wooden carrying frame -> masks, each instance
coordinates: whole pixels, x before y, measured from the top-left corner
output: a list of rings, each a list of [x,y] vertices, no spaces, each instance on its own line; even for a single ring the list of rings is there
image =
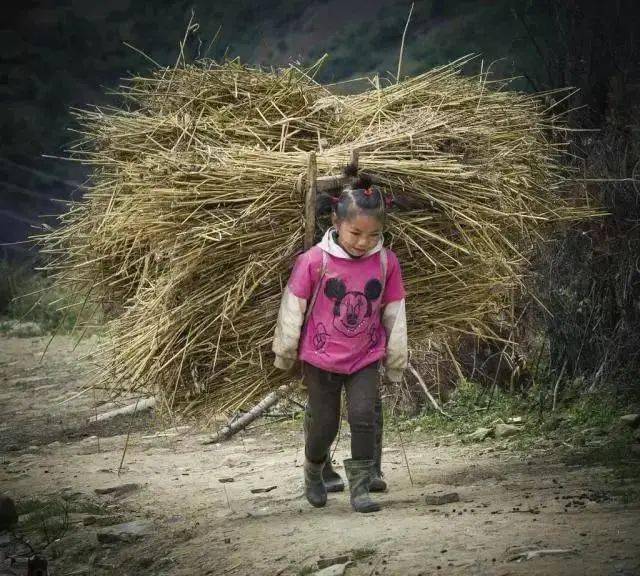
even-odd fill
[[[316,153],[312,150],[309,155],[309,159],[306,177],[306,185],[304,219],[304,249],[306,250],[312,247],[314,243],[316,212],[316,199],[318,193],[331,190],[342,189],[349,178],[343,175],[337,176],[317,176],[317,166]],[[357,168],[359,161],[359,152],[356,150],[351,150],[350,163]],[[303,192],[303,176],[298,180],[297,189],[301,196]]]

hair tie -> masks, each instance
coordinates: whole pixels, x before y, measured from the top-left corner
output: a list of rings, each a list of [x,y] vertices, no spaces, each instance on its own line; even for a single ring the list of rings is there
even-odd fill
[[[372,196],[373,192],[372,188],[371,187],[367,187],[369,188],[364,189],[363,194],[368,197]]]

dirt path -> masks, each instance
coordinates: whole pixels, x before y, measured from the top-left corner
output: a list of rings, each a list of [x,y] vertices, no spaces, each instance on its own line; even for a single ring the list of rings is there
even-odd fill
[[[46,550],[55,575],[105,574],[170,576],[283,574],[290,575],[313,573],[319,560],[345,555],[347,576],[436,574],[563,575],[640,574],[640,511],[638,475],[622,480],[612,467],[565,464],[542,450],[523,456],[492,442],[464,447],[451,437],[407,435],[404,440],[413,480],[412,484],[392,430],[386,443],[384,470],[391,489],[380,497],[385,510],[369,516],[351,512],[346,494],[333,494],[324,510],[312,509],[301,496],[301,431],[299,426],[261,426],[221,445],[202,446],[203,431],[181,428],[162,432],[150,416],[136,416],[121,476],[116,476],[130,420],[127,416],[100,427],[87,423],[94,401],[91,393],[72,398],[89,381],[90,361],[81,359],[95,342],[87,340],[74,353],[71,339],[62,337],[54,341],[43,364],[38,361],[47,340],[0,338],[0,490],[33,509],[60,501],[67,502],[69,529]],[[457,491],[462,501],[441,506],[426,505],[423,495]],[[136,483],[119,493],[98,495],[94,490]],[[339,463],[346,454],[348,438],[344,434],[335,457]],[[108,525],[135,522],[116,534]],[[569,550],[555,555],[539,555],[539,550]],[[26,527],[33,512],[20,519]],[[532,558],[516,561],[528,552]]]

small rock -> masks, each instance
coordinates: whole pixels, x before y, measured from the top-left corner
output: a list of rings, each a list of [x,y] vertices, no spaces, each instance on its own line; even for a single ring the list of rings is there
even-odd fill
[[[450,493],[443,494],[441,495],[433,494],[425,496],[425,503],[428,505],[434,505],[438,506],[461,501],[458,492],[452,492]]]
[[[624,415],[620,417],[620,421],[625,424],[633,428],[638,428],[640,425],[640,414],[634,413],[636,414],[630,414]]]
[[[136,483],[127,483],[123,484],[104,488],[97,488],[93,491],[99,495],[109,495],[120,496],[137,490],[141,487]]]
[[[488,428],[479,427],[472,433],[466,435],[465,438],[468,441],[475,442],[479,442],[483,441],[492,434],[492,430]]]
[[[249,491],[254,494],[263,493],[267,493],[277,488],[277,486],[273,485],[274,486],[270,486],[262,488],[254,488]]]
[[[351,559],[349,555],[345,554],[346,555],[341,555],[336,557],[330,558],[322,558],[317,561],[317,568],[320,570],[338,564],[344,564],[348,563]]]
[[[96,534],[99,543],[110,544],[124,542],[133,542],[144,538],[153,533],[153,525],[150,521],[140,521],[128,522],[103,529]]]
[[[522,428],[518,426],[507,424],[499,423],[495,425],[493,433],[496,438],[505,438],[513,436],[521,432]]]
[[[14,501],[9,497],[4,495],[0,495],[0,531],[9,530],[17,524],[18,520],[18,515]]]
[[[349,562],[341,564],[335,564],[322,569],[317,571],[312,574],[315,576],[343,576],[347,567],[352,563]]]
[[[221,483],[231,483],[235,481],[236,480],[232,477],[227,477],[223,478],[219,478],[218,481]]]
[[[12,321],[10,325],[7,326],[7,335],[9,336],[21,338],[36,337],[42,336],[44,332],[43,328],[38,324],[34,322],[26,322]]]

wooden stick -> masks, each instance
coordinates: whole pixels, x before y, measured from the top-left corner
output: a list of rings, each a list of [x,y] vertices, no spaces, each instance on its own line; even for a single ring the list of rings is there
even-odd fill
[[[305,215],[304,238],[304,248],[306,250],[312,247],[314,243],[316,208],[317,182],[317,165],[315,151],[310,151],[307,180],[308,187],[305,199]]]
[[[210,438],[202,442],[203,445],[208,445],[229,439],[233,435],[247,426],[263,414],[267,409],[276,404],[279,400],[293,389],[295,382],[278,387],[276,391],[272,392],[260,401],[256,406],[240,417],[224,426]]]
[[[557,396],[559,385],[566,368],[567,363],[566,359],[563,364],[562,368],[555,384],[553,392],[553,396],[552,411],[555,411],[556,407],[557,400]]]
[[[356,148],[351,150],[350,158],[350,162],[354,167],[358,168],[359,166],[359,152]]]
[[[329,176],[321,176],[316,179],[316,189],[317,193],[324,192],[343,188],[349,177],[341,176]],[[373,175],[367,174],[367,175],[371,180],[373,184],[381,184],[381,180]],[[358,160],[356,154],[356,167]]]
[[[405,448],[399,425],[400,424],[396,424],[396,429],[398,436],[403,455],[410,482],[413,487],[414,484]]]
[[[410,364],[408,364],[408,368],[415,377],[431,403],[436,410],[447,418],[452,419],[452,417],[443,410],[439,405],[436,400],[431,394],[428,389],[424,381],[421,376],[414,367]]]
[[[132,411],[128,429],[125,443],[121,459],[117,472],[117,476],[119,477],[123,467],[130,438],[133,422],[140,399],[133,405],[133,411]]]
[[[130,414],[135,412],[149,409],[155,406],[156,398],[140,398],[136,403],[109,411],[101,414],[97,414],[88,419],[91,422],[98,422],[112,418],[116,416]]]

